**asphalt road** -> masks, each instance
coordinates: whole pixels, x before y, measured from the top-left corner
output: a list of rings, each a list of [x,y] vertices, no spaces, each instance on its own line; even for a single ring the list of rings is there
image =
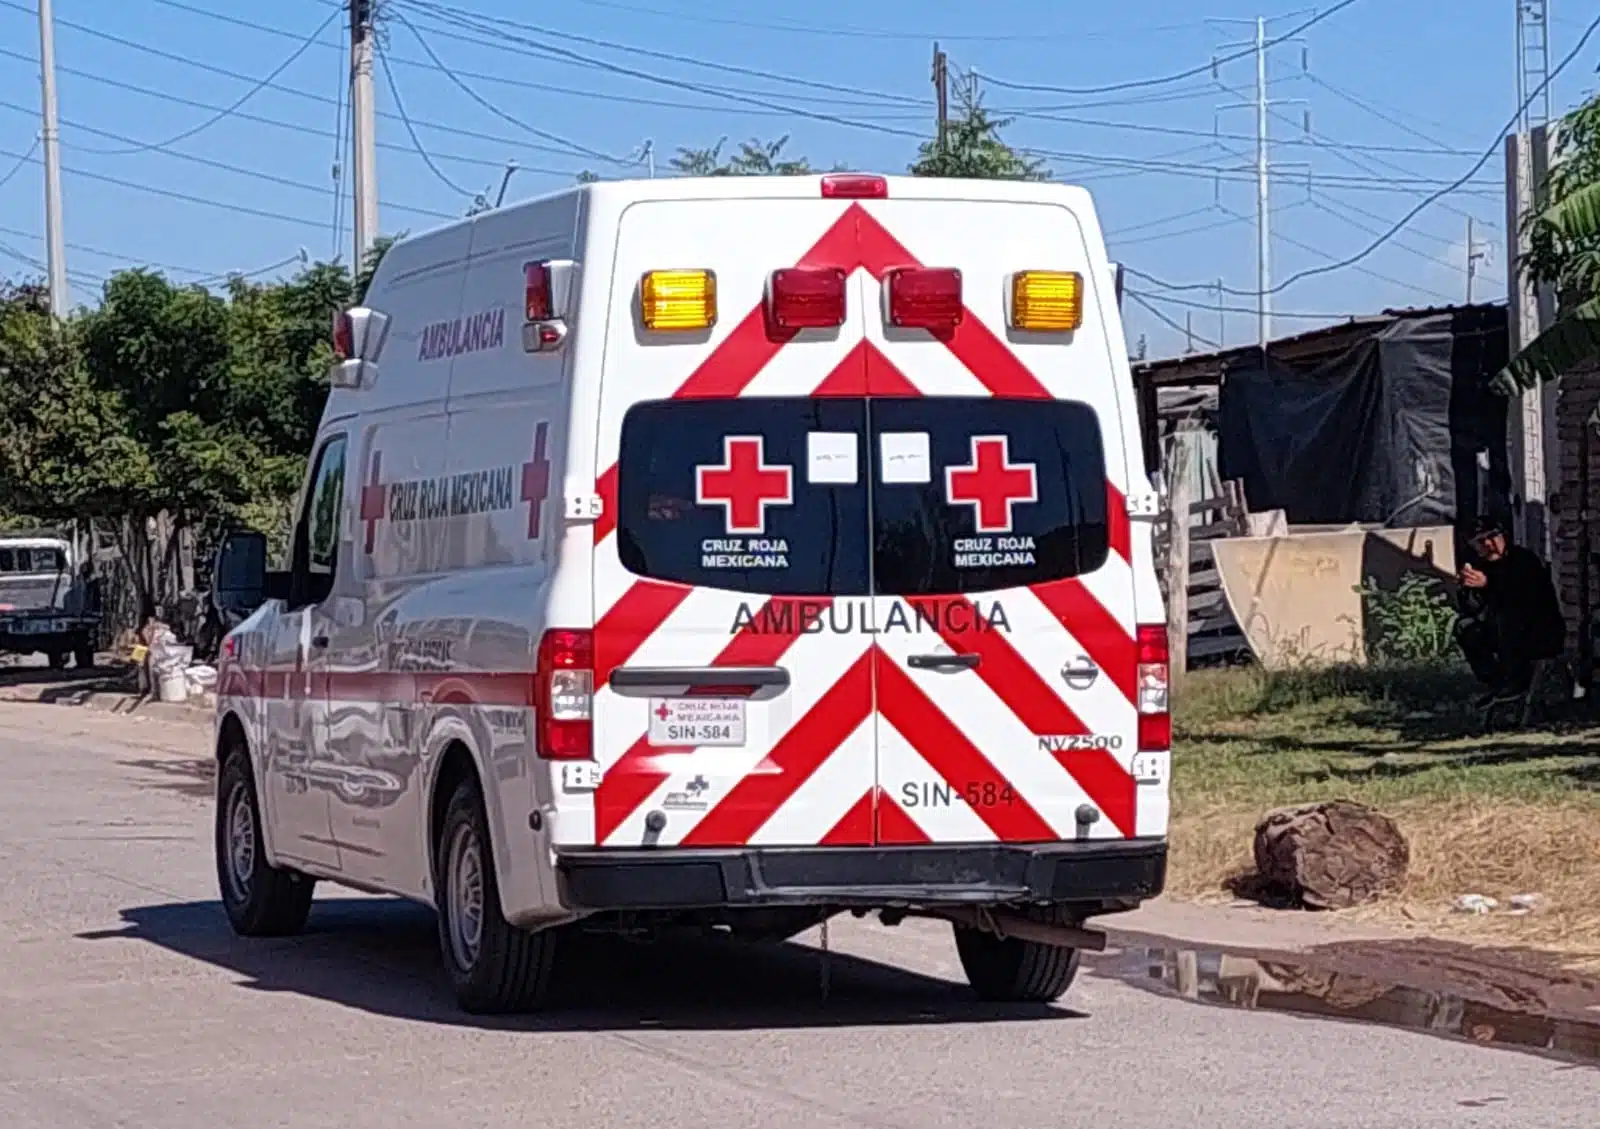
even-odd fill
[[[753,951],[686,945],[655,951],[614,945],[592,952],[569,980],[570,1006],[558,1015],[512,1022],[476,1022],[456,1014],[439,982],[430,915],[388,900],[324,893],[305,938],[251,943],[233,938],[214,899],[208,792],[175,757],[162,727],[59,707],[0,705],[0,1116],[9,1127],[328,1127],[458,1126],[623,1129],[883,1127],[887,1129],[1224,1126],[1231,1129],[1593,1126],[1600,1103],[1600,1070],[1511,1051],[1481,1048],[1417,1033],[1183,1002],[1103,972],[1087,971],[1061,1008],[985,1008],[968,1001],[947,932],[930,922],[890,929],[853,922],[833,927],[830,994],[824,1003],[816,951],[799,945]]]

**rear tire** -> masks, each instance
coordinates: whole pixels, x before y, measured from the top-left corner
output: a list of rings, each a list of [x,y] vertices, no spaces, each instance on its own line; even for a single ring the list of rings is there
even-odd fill
[[[74,648],[74,665],[77,670],[88,672],[96,667],[96,653],[93,644],[87,641],[79,641]]]
[[[315,886],[315,881],[299,872],[269,864],[263,842],[261,812],[249,757],[243,749],[236,749],[227,756],[219,772],[215,826],[215,855],[222,903],[235,933],[248,937],[282,937],[300,933],[309,917]]]
[[[1011,938],[1001,938],[987,932],[955,925],[954,931],[958,954],[970,985],[981,999],[990,1002],[1025,1003],[1053,1003],[1063,996],[1076,977],[1081,957],[1079,949]],[[1058,909],[1031,910],[1026,915],[1037,921],[1061,924],[1078,924]]]
[[[49,669],[53,671],[60,671],[66,669],[69,652],[65,651],[50,651],[46,656]]]
[[[558,941],[556,929],[532,933],[507,923],[502,911],[482,790],[475,779],[469,778],[458,784],[445,812],[435,853],[437,913],[443,961],[460,1007],[471,1015],[507,1014],[537,1010],[547,1001]]]

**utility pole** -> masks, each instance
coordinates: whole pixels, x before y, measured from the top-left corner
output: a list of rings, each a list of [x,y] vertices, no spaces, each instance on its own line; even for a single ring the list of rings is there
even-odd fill
[[[1466,305],[1472,305],[1474,301],[1474,286],[1478,264],[1487,258],[1487,250],[1480,247],[1475,236],[1475,222],[1473,217],[1469,215],[1466,221],[1467,226],[1466,239]]]
[[[1549,81],[1550,74],[1548,0],[1517,0],[1517,70],[1519,118],[1519,132],[1526,133],[1551,121],[1553,116],[1553,97]]]
[[[1270,172],[1268,156],[1268,96],[1266,40],[1266,20],[1258,16],[1256,23],[1256,56],[1257,72],[1256,93],[1257,115],[1258,297],[1258,344],[1264,351],[1271,339],[1270,254]]]
[[[1185,311],[1185,334],[1186,336],[1185,355],[1191,354],[1195,351],[1193,327],[1193,310]]]
[[[937,147],[940,152],[945,152],[948,121],[948,61],[946,55],[935,41],[933,48],[932,81],[935,89],[936,101],[936,127]]]
[[[1217,107],[1221,109],[1252,109],[1255,115],[1256,151],[1253,169],[1256,178],[1257,240],[1257,303],[1258,345],[1265,350],[1272,336],[1271,254],[1271,176],[1274,166],[1270,159],[1269,115],[1272,107],[1304,101],[1300,99],[1272,99],[1269,95],[1270,88],[1268,64],[1269,48],[1285,42],[1281,39],[1269,42],[1267,31],[1268,17],[1257,17],[1252,20],[1214,20],[1219,23],[1246,23],[1253,28],[1254,36],[1246,41],[1223,45],[1221,50],[1243,49],[1254,54],[1256,64],[1254,100]],[[1219,60],[1213,58],[1213,75],[1220,83]],[[1302,40],[1302,69],[1308,68],[1306,48]],[[1291,167],[1280,164],[1278,168]]]
[[[1218,278],[1215,283],[1219,327],[1218,346],[1225,349],[1227,340],[1226,325],[1225,290],[1223,278]]]
[[[353,270],[362,270],[379,234],[376,145],[376,122],[373,67],[375,45],[373,37],[373,0],[349,0],[351,44],[351,100],[353,115],[353,166],[355,259]]]
[[[48,281],[51,312],[56,318],[65,318],[69,312],[71,299],[66,265],[59,139],[59,128],[54,56],[52,0],[39,0],[40,52],[42,79],[42,122],[41,137],[45,169],[45,199]]]

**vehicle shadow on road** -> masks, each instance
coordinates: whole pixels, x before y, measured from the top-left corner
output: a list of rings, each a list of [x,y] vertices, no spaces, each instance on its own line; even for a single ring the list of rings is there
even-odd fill
[[[793,943],[755,944],[717,938],[672,939],[644,946],[613,937],[584,937],[582,947],[569,948],[560,967],[555,1007],[531,1017],[489,1018],[465,1015],[456,1006],[441,969],[434,915],[428,909],[397,899],[333,898],[317,900],[307,932],[292,939],[250,940],[234,936],[218,903],[213,901],[147,905],[122,909],[123,927],[78,934],[80,940],[138,940],[239,974],[249,989],[300,994],[385,1016],[484,1029],[542,1031],[725,1030],[1007,1022],[1084,1018],[1080,1013],[1048,1005],[998,1005],[978,1002],[965,985],[838,953],[826,957],[828,995],[823,994],[823,957],[817,950]]]

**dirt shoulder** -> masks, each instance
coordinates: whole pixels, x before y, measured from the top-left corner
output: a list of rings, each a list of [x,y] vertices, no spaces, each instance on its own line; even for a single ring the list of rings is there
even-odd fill
[[[1359,909],[1321,916],[1338,922],[1475,943],[1554,951],[1575,966],[1600,969],[1600,715],[1582,703],[1546,702],[1536,712],[1529,730],[1484,732],[1470,679],[1453,672],[1340,672],[1268,676],[1252,671],[1195,672],[1177,711],[1170,895],[1203,903],[1227,903],[1252,872],[1253,826],[1265,811],[1282,805],[1345,798],[1369,804],[1396,820],[1412,846],[1411,875],[1399,895]],[[1462,914],[1453,909],[1458,896],[1483,894],[1506,906],[1515,894],[1537,894],[1541,905],[1531,913]]]

